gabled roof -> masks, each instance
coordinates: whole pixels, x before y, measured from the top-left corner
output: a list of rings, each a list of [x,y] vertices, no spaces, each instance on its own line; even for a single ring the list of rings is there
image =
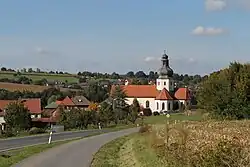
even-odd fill
[[[179,88],[175,93],[175,98],[181,100],[188,100],[192,97],[190,97],[190,92],[188,88]]]
[[[56,109],[57,108],[59,104],[56,103],[58,102],[53,102],[49,104],[44,108],[47,109]]]
[[[25,107],[27,107],[30,112],[30,113],[37,114],[41,113],[42,112],[41,107],[41,102],[39,98],[34,98],[36,99],[28,99],[12,100],[0,100],[0,110],[2,110],[3,111],[8,104],[12,102],[18,102],[23,103]]]
[[[60,104],[61,105],[70,106],[74,106],[75,105],[71,99],[70,99],[68,96],[64,98]]]
[[[159,91],[156,89],[156,85],[120,85],[121,87],[129,98],[154,98],[158,95]],[[115,86],[117,85],[112,85],[111,91],[111,95],[112,93],[115,89]]]
[[[162,89],[161,91],[155,99],[156,100],[173,100],[173,98],[170,94],[166,88]]]
[[[72,98],[71,99],[75,105],[80,106],[86,106],[90,105],[90,102],[86,97],[82,96],[76,96]]]

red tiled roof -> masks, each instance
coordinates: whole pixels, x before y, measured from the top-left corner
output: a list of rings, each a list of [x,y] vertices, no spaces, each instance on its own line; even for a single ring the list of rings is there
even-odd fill
[[[128,97],[133,98],[131,97],[138,98],[154,98],[158,95],[159,91],[156,89],[156,85],[120,85],[122,89],[123,89],[127,96]],[[115,89],[115,85],[112,85],[111,91],[111,95],[112,93]]]
[[[175,98],[181,100],[189,100],[190,98],[190,92],[188,88],[179,88],[175,93]]]
[[[41,107],[41,102],[39,98],[35,99],[29,99],[13,100],[0,100],[0,110],[2,110],[3,111],[5,107],[7,107],[8,104],[12,102],[19,102],[23,103],[25,107],[27,107],[29,111],[33,114],[40,114],[42,112]]]
[[[68,97],[66,97],[61,101],[60,105],[71,106],[75,106],[75,105],[71,99],[67,96]]]
[[[57,99],[56,104],[60,105],[59,104],[63,101],[58,100]]]
[[[170,94],[166,88],[162,89],[161,91],[155,99],[158,100],[173,100],[172,96]]]

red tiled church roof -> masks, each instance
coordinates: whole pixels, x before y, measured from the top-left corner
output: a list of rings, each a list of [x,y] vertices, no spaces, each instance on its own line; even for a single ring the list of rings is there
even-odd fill
[[[175,93],[173,98],[168,91],[163,89],[162,91],[158,91],[156,87],[156,85],[119,85],[124,91],[126,94],[128,98],[156,98],[156,100],[161,99],[171,99],[171,100],[175,99],[182,100],[186,100],[190,99],[190,93],[188,89],[189,88],[179,88]],[[112,85],[111,91],[111,95],[114,92],[116,85]]]
[[[124,91],[128,97],[141,98],[154,98],[158,95],[159,91],[157,90],[155,85],[121,85],[121,87]],[[111,95],[112,93],[115,89],[115,85],[112,85],[111,91]]]
[[[180,100],[189,100],[190,98],[190,92],[188,88],[179,88],[175,93],[175,97]]]
[[[162,89],[161,91],[155,99],[156,100],[173,100],[173,98],[170,94],[166,88]]]

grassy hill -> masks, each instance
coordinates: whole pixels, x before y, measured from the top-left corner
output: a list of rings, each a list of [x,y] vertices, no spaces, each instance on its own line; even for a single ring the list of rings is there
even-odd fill
[[[21,75],[15,76],[16,72],[5,72],[1,71],[0,74],[0,79],[5,78],[11,79],[15,79],[21,76],[24,76],[29,78],[33,80],[34,81],[43,79],[47,79],[49,81],[59,81],[63,82],[67,81],[69,83],[78,83],[78,80],[77,75],[71,74],[57,74],[41,73],[21,73]]]

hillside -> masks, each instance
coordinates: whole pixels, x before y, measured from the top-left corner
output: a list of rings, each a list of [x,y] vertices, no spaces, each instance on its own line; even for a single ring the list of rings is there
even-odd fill
[[[6,78],[11,79],[17,79],[19,77],[24,76],[35,81],[43,79],[45,79],[49,81],[56,81],[72,83],[78,83],[78,80],[77,75],[71,74],[59,74],[41,73],[21,73],[18,76],[16,72],[2,71],[0,73],[0,79]]]

